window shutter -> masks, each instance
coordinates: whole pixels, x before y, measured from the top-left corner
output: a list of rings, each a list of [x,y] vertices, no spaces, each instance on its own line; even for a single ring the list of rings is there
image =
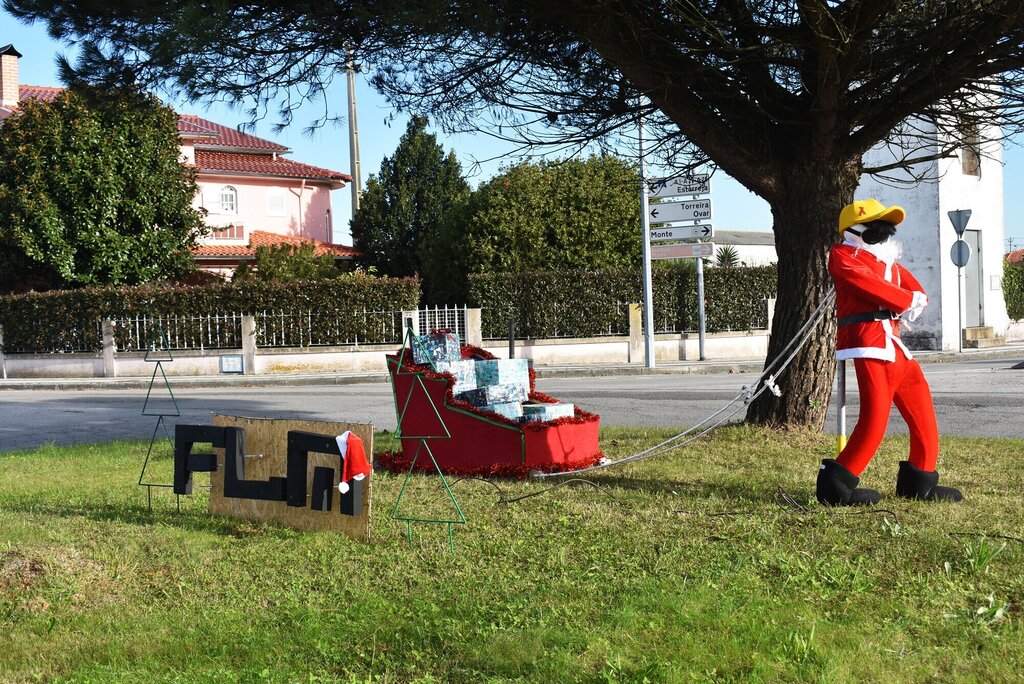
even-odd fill
[[[285,202],[284,193],[279,189],[269,189],[267,197],[267,215],[275,217],[285,216]]]
[[[220,198],[220,193],[219,189],[213,189],[205,186],[202,193],[203,199],[203,206],[209,214],[217,214],[221,213]]]

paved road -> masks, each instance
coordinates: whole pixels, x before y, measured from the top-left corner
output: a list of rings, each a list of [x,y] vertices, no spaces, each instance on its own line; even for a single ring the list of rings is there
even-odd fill
[[[688,428],[722,407],[755,379],[755,373],[723,373],[702,375],[654,375],[539,379],[537,389],[601,414],[603,425]],[[149,439],[157,418],[140,415],[147,392],[138,390],[0,391],[0,452],[48,444],[94,443],[120,439]],[[298,418],[373,423],[378,430],[395,429],[395,410],[389,383],[318,386],[234,387],[176,390],[174,395],[182,416],[169,422],[207,423],[214,413],[277,418]],[[942,434],[970,436],[1024,438],[1024,366],[1024,359],[964,361],[922,364],[931,385]],[[852,366],[848,375],[848,423],[851,429],[857,414],[858,400]],[[148,412],[174,412],[169,397],[154,390]],[[894,411],[891,432],[906,432],[906,426]],[[827,428],[834,427],[834,413],[830,413]],[[782,378],[779,385],[785,390],[787,377]],[[743,419],[742,409],[733,419]]]

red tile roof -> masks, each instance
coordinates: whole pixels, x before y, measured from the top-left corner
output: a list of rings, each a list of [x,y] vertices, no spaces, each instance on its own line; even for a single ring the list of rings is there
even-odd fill
[[[211,139],[197,144],[221,147],[255,149],[282,152],[288,151],[287,147],[202,118],[196,115],[178,114],[178,132],[186,136],[197,136]],[[34,99],[53,101],[65,88],[58,87],[19,85],[19,100]]]
[[[201,143],[199,144],[221,147],[230,147],[250,149],[262,149],[281,152],[289,150],[285,146],[215,123],[194,115],[179,115],[179,120],[199,131],[216,135],[215,141]],[[179,131],[183,128],[179,122]]]
[[[201,171],[210,172],[221,171],[231,173],[241,173],[348,182],[353,179],[350,175],[290,160],[279,156],[275,159],[271,155],[219,152],[197,149],[195,152],[196,164]]]
[[[354,257],[361,254],[351,246],[332,244],[294,236],[282,235],[265,231],[254,230],[249,233],[249,244],[204,244],[196,246],[192,250],[193,256],[211,258],[243,258],[255,256],[256,247],[267,246],[291,245],[298,246],[306,244],[314,244],[314,255],[332,254],[337,257]]]
[[[1024,263],[1024,249],[1019,249],[1010,252],[1006,254],[1006,261],[1009,263]]]
[[[64,90],[64,88],[56,87],[39,86],[23,85],[19,85],[19,100],[34,99],[39,99],[47,101],[54,101]]]

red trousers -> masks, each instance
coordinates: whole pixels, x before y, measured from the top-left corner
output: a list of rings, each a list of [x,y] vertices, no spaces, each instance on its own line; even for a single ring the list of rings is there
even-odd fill
[[[874,456],[885,434],[893,402],[909,427],[910,435],[909,461],[918,469],[930,472],[935,470],[938,456],[938,429],[930,389],[916,360],[908,360],[897,346],[895,362],[860,358],[854,359],[860,397],[860,410],[857,423],[844,449],[836,460],[856,476],[860,475]]]

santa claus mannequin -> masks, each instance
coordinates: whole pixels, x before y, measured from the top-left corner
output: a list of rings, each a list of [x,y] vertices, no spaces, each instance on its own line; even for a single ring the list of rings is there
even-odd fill
[[[900,325],[915,321],[929,301],[920,284],[897,260],[902,246],[892,238],[906,213],[900,206],[885,207],[874,198],[855,202],[843,208],[839,218],[839,232],[844,241],[832,247],[828,267],[835,283],[838,326],[837,339],[837,360],[853,359],[860,396],[860,413],[851,437],[837,459],[824,459],[818,473],[816,496],[825,505],[872,505],[882,498],[878,491],[858,487],[860,475],[871,461],[884,436],[893,402],[911,430],[909,460],[900,462],[896,485],[897,496],[930,501],[961,501],[962,495],[957,489],[937,485],[938,429],[930,391],[919,365],[900,338]]]

